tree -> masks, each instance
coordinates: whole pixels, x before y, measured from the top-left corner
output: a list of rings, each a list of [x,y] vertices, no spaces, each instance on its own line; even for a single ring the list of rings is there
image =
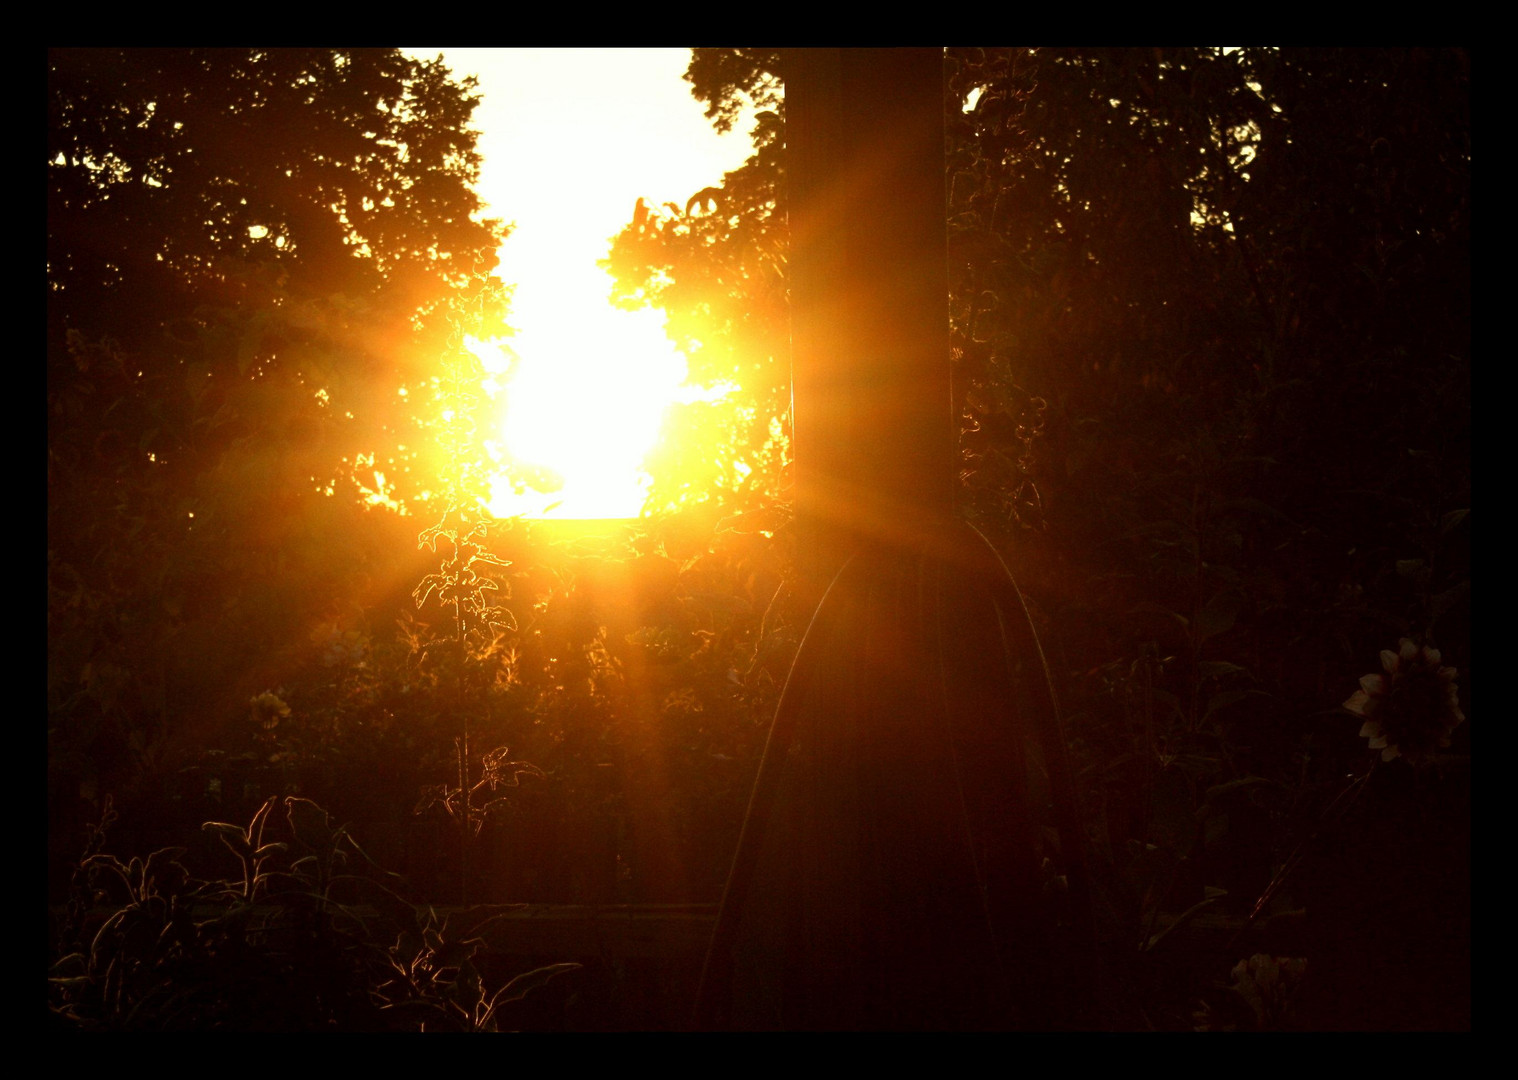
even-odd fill
[[[489,278],[502,232],[498,222],[479,221],[472,86],[453,83],[441,63],[416,61],[393,50],[91,50],[52,50],[49,60],[49,381],[67,394],[69,331],[92,343],[105,334],[127,350],[144,379],[204,364],[211,385],[253,374],[265,385],[294,382],[328,408],[311,418],[354,415],[346,458],[377,449],[379,431],[408,411],[396,390],[431,377],[437,357],[465,321],[479,335],[499,331],[504,310]]]
[[[413,60],[394,50],[64,49],[49,51],[48,212],[49,760],[67,780],[59,797],[96,793],[246,713],[246,700],[279,670],[275,658],[310,649],[309,632],[363,596],[410,591],[396,556],[411,547],[372,507],[400,508],[425,496],[433,463],[424,455],[438,363],[470,333],[486,337],[504,328],[505,292],[491,276],[503,228],[479,219],[472,82],[456,83],[441,62]]]
[[[1176,402],[1214,412],[1265,351],[1296,357],[1350,341],[1424,339],[1438,327],[1459,327],[1468,303],[1468,69],[1458,51],[1190,49],[952,49],[947,52],[954,325],[975,491],[1027,489],[1017,467],[1026,435],[1041,422],[1025,408],[1034,395],[1048,404],[1046,452],[1062,445],[1084,410]],[[755,408],[754,433],[785,414],[783,104],[776,50],[697,49],[686,77],[720,131],[730,127],[746,99],[761,107],[751,161],[680,207],[642,208],[616,241],[610,262],[623,303],[664,306],[676,342],[695,348],[699,378],[733,380]],[[1385,263],[1401,296],[1415,272],[1453,308],[1449,320],[1406,319],[1420,305],[1386,302],[1372,260]],[[1326,314],[1334,326],[1303,328],[1304,307]],[[988,445],[1012,449],[1012,462],[998,464],[981,450]],[[1458,333],[1432,350],[1462,352]],[[995,512],[1014,522],[1015,506]]]
[[[1378,651],[1404,635],[1435,642],[1462,672],[1469,656],[1470,322],[1469,56],[1463,49],[1186,49],[948,49],[945,54],[951,326],[962,471],[961,510],[1004,541],[1033,600],[1087,776],[1107,778],[1086,792],[1114,874],[1150,872],[1125,864],[1125,846],[1176,829],[1171,874],[1136,883],[1178,911],[1201,900],[1202,877],[1239,895],[1258,895],[1271,871],[1267,827],[1338,779],[1361,747],[1323,722]],[[783,131],[774,53],[697,49],[687,76],[717,125],[730,124],[747,98],[773,107],[760,152],[716,189],[637,219],[619,236],[612,263],[628,301],[665,305],[675,337],[702,340],[755,409],[750,432],[785,414],[784,250]],[[1275,779],[1274,792],[1231,807],[1229,828],[1192,842],[1204,790],[1253,775]],[[781,492],[784,474],[744,448],[749,490]],[[750,205],[749,224],[703,209]]]
[[[168,310],[178,315],[196,302],[238,295],[227,271],[240,260],[271,264],[284,272],[295,295],[377,296],[399,311],[426,310],[494,266],[499,224],[476,221],[480,205],[472,189],[479,166],[468,118],[477,100],[470,83],[454,84],[440,61],[422,62],[390,50],[52,50],[49,55],[49,283],[56,320],[83,330],[89,317],[122,334],[130,323],[152,330]]]
[[[1461,50],[953,49],[946,51],[951,305],[966,511],[997,532],[1022,532],[1026,555],[1060,561],[1113,550],[1113,537],[1149,537],[1157,520],[1189,519],[1196,481],[1228,499],[1254,498],[1320,530],[1324,559],[1367,540],[1337,508],[1388,487],[1430,509],[1405,524],[1400,546],[1421,548],[1429,522],[1468,503],[1469,255],[1469,68]],[[743,387],[725,406],[727,417],[752,409],[739,450],[749,490],[779,491],[781,459],[754,453],[770,423],[781,424],[787,410],[783,132],[776,52],[696,49],[687,77],[718,126],[732,124],[744,99],[774,108],[760,117],[754,159],[685,206],[640,214],[618,239],[611,262],[625,302],[664,305],[677,342],[701,341],[697,370]],[[1170,580],[1177,594],[1141,598],[1184,612],[1206,586],[1181,567]],[[1348,401],[1359,438],[1343,439]],[[1397,457],[1398,441],[1427,449]]]
[[[789,354],[783,167],[783,109],[774,50],[697,50],[686,76],[720,132],[731,126],[745,99],[759,108],[752,136],[756,152],[718,186],[695,193],[684,205],[645,206],[640,199],[632,221],[615,239],[605,266],[614,277],[613,300],[625,307],[655,306],[667,312],[669,336],[689,357],[692,382],[741,388],[725,400],[675,406],[649,465],[654,479],[653,504],[664,510],[713,498],[735,509],[749,509],[778,494],[789,441]]]

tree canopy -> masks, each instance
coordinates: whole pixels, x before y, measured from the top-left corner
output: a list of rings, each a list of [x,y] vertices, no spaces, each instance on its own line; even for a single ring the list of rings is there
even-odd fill
[[[1125,794],[1093,793],[1117,832],[1142,839],[1153,790],[1123,769],[1184,767],[1188,784],[1280,768],[1309,744],[1320,762],[1336,760],[1312,722],[1375,653],[1402,635],[1438,641],[1457,667],[1468,654],[1470,453],[1470,68],[1464,49],[952,48],[945,51],[951,352],[960,429],[961,510],[1005,542],[1048,623],[1078,748]],[[746,99],[760,105],[754,156],[716,188],[635,218],[617,239],[611,262],[624,301],[665,306],[677,342],[701,341],[692,370],[741,385],[726,414],[749,435],[733,444],[750,492],[784,495],[783,455],[763,448],[788,405],[782,58],[776,51],[697,49],[686,77],[718,126],[732,123]],[[733,500],[733,487],[670,494]],[[1138,700],[1149,702],[1142,739],[1131,726]]]
[[[1030,600],[1069,726],[1114,917],[1144,925],[1125,889],[1185,911],[1217,891],[1269,899],[1282,877],[1260,853],[1311,805],[1325,806],[1364,753],[1361,719],[1337,711],[1380,650],[1433,648],[1466,701],[1470,655],[1470,60],[1465,49],[1177,48],[954,48],[945,51],[950,328],[963,512],[1000,541]],[[682,489],[655,488],[668,501],[785,501],[784,455],[764,435],[783,428],[788,400],[782,55],[771,50],[697,49],[686,77],[718,128],[733,124],[749,100],[762,109],[750,162],[686,203],[639,214],[618,237],[611,261],[624,302],[664,306],[677,342],[701,342],[692,370],[743,387],[723,404],[733,458]],[[1468,966],[1461,968],[1462,797],[1460,726],[1449,762],[1418,781],[1417,814],[1437,800],[1444,809],[1399,833],[1376,820],[1346,829],[1339,851],[1365,852],[1353,905],[1332,855],[1286,888],[1307,899],[1322,969],[1316,1014],[1351,1028],[1423,1026],[1410,1004],[1436,983],[1449,1018],[1468,1008]],[[1384,869],[1363,870],[1364,866],[1437,865],[1452,907],[1403,919],[1417,937],[1452,934],[1442,968],[1358,929],[1366,904],[1386,903]],[[677,417],[672,432],[715,417]]]
[[[1350,350],[1449,357],[1468,355],[1468,279],[1469,81],[1463,53],[1434,50],[1129,49],[952,49],[947,51],[953,327],[970,494],[1006,524],[1029,517],[1045,489],[1064,485],[1046,472],[1033,483],[1027,436],[1043,431],[1045,456],[1064,449],[1106,409],[1171,411],[1183,407],[1218,419],[1255,370],[1280,391],[1298,376],[1346,363]],[[686,77],[719,131],[733,124],[744,101],[759,108],[754,156],[720,185],[659,209],[643,208],[617,239],[609,262],[623,303],[663,306],[675,341],[691,350],[696,378],[732,380],[747,392],[726,415],[744,435],[734,446],[748,487],[775,491],[782,457],[768,440],[772,421],[783,422],[788,400],[782,78],[777,50],[696,49]]]
[[[477,100],[468,84],[455,83],[439,61],[421,62],[392,50],[58,49],[49,54],[48,278],[54,319],[82,331],[99,322],[119,337],[132,326],[150,329],[195,303],[233,300],[248,263],[279,277],[296,296],[372,298],[401,311],[425,313],[495,265],[499,224],[477,220],[481,205],[472,188],[480,166],[468,120]]]
[[[607,259],[620,303],[661,307],[696,380],[737,390],[675,409],[656,457],[653,519],[600,537],[522,529],[487,538],[435,496],[480,459],[434,448],[478,442],[466,399],[489,404],[461,337],[501,329],[509,295],[490,274],[501,226],[477,219],[471,83],[390,50],[52,50],[49,54],[47,665],[51,899],[92,903],[89,865],[116,798],[122,854],[185,839],[227,855],[201,821],[246,821],[275,795],[318,799],[445,903],[471,826],[439,833],[452,792],[527,776],[478,833],[475,895],[504,901],[686,903],[720,897],[775,709],[813,611],[797,597],[787,478],[790,392],[784,74],[777,50],[695,49],[687,77],[719,129],[755,111],[754,156],[717,185],[660,207],[640,203]],[[1358,1030],[1469,1025],[1469,871],[1470,339],[1469,56],[1463,49],[946,49],[945,208],[960,510],[993,539],[1024,590],[1078,773],[1101,938],[1122,1027],[1280,1026],[1248,993],[1253,970],[1315,1024]],[[414,602],[416,585],[497,597],[513,617],[440,649],[437,599]],[[117,995],[127,1023],[157,1024],[183,1000]],[[1055,859],[1041,864],[1040,890],[1055,898],[1071,884]],[[485,570],[510,559],[512,596]],[[1313,978],[1288,998],[1304,954]],[[1030,792],[1049,790],[1030,758]]]
[[[666,311],[671,339],[688,355],[691,382],[740,386],[742,392],[726,400],[673,407],[668,427],[648,466],[654,478],[653,505],[660,510],[713,498],[746,509],[776,493],[788,448],[789,351],[783,170],[783,109],[773,51],[696,49],[687,76],[720,131],[731,125],[745,99],[760,105],[752,135],[755,151],[744,166],[727,174],[722,184],[693,194],[685,203],[650,207],[640,202],[633,219],[615,239],[605,266],[614,278],[613,301],[626,307],[653,306]]]
[[[447,359],[462,356],[465,332],[487,337],[504,329],[506,290],[491,275],[504,229],[480,216],[473,83],[455,81],[444,65],[381,49],[54,49],[48,56],[48,290],[49,700],[55,767],[127,767],[227,711],[214,702],[246,693],[271,655],[307,646],[308,631],[362,597],[411,587],[392,580],[398,543],[366,508],[404,506],[439,490],[437,463],[423,454],[437,422],[433,400]]]

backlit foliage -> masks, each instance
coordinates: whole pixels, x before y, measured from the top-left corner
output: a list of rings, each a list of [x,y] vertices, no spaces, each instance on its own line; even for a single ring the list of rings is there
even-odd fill
[[[663,510],[711,497],[744,508],[778,495],[789,446],[789,353],[782,155],[782,103],[773,84],[756,99],[767,108],[758,113],[753,134],[755,152],[745,166],[728,174],[721,185],[698,192],[684,202],[652,207],[639,200],[631,222],[615,240],[604,266],[614,277],[613,301],[625,307],[653,306],[666,312],[669,337],[689,357],[689,379],[697,385],[732,385],[738,391],[719,401],[675,405],[648,466],[655,482],[651,506]]]
[[[47,657],[51,1017],[70,1026],[387,1027],[508,1027],[508,981],[473,944],[478,926],[390,900],[351,837],[432,903],[459,896],[458,833],[469,831],[468,897],[552,903],[716,903],[778,696],[808,616],[791,597],[782,99],[773,50],[697,50],[690,78],[719,123],[751,99],[761,112],[753,161],[686,202],[636,210],[609,259],[623,303],[662,306],[699,382],[741,391],[676,413],[657,459],[654,509],[637,528],[581,535],[487,525],[477,494],[491,467],[479,374],[459,342],[502,334],[507,296],[488,276],[500,228],[474,220],[471,88],[388,50],[70,50],[49,55]],[[951,315],[965,513],[998,539],[1030,602],[1068,723],[1092,848],[1112,1027],[1469,1027],[1469,761],[1471,717],[1469,59],[1463,50],[1183,49],[952,49],[946,54]],[[1436,731],[1414,769],[1341,703],[1390,642],[1418,642]],[[659,976],[626,986],[623,1017],[655,996]],[[473,746],[459,775],[461,720]]]
[[[500,333],[507,297],[490,275],[503,228],[478,217],[471,85],[454,82],[441,64],[410,60],[394,50],[54,49],[48,55],[48,684],[51,791],[70,818],[81,795],[88,800],[159,769],[183,767],[224,726],[242,724],[248,699],[281,683],[279,672],[302,663],[316,627],[353,620],[352,611],[415,583],[414,566],[396,567],[391,511],[439,489],[426,473],[439,463],[418,457],[432,422],[428,389],[450,335]]]

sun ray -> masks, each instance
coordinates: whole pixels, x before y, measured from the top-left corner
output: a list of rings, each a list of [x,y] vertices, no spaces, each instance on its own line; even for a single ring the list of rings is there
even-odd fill
[[[474,344],[489,376],[480,388],[499,405],[498,429],[487,436],[501,468],[488,508],[500,517],[621,518],[638,516],[650,482],[642,467],[672,402],[719,398],[731,388],[687,386],[685,361],[663,332],[663,312],[614,310],[608,302],[611,279],[597,266],[638,200],[684,199],[740,165],[753,150],[747,135],[751,114],[725,136],[714,132],[682,76],[690,61],[689,50],[447,49],[443,54],[456,73],[477,76],[483,98],[475,117],[480,128],[481,194],[489,212],[511,223],[497,273],[513,287],[510,321],[517,331],[508,341]],[[556,475],[562,486],[552,491],[514,491],[513,478]],[[440,50],[410,50],[430,58]]]
[[[592,299],[606,290],[588,291],[583,288],[558,292],[520,290],[517,297],[518,322],[524,328],[508,342],[468,341],[489,374],[483,388],[500,402],[495,443],[507,460],[536,473],[555,476],[561,486],[551,491],[516,491],[504,471],[493,486],[489,510],[498,516],[570,519],[637,517],[650,485],[643,459],[654,444],[668,407],[677,401],[720,396],[727,388],[686,387],[686,362],[664,334],[662,314],[651,310],[621,311]]]

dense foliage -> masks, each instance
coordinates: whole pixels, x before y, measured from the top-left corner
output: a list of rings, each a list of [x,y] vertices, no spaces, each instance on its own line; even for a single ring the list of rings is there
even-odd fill
[[[60,827],[104,793],[189,764],[231,723],[246,721],[249,700],[362,622],[364,609],[410,591],[419,569],[405,560],[417,527],[368,507],[426,506],[427,468],[419,467],[440,363],[466,331],[486,336],[502,327],[504,292],[490,276],[502,228],[478,217],[471,86],[454,82],[440,63],[414,61],[392,50],[68,49],[49,52],[48,211],[48,684],[50,793]],[[77,840],[77,828],[59,827],[60,843]]]
[[[64,50],[50,54],[48,710],[51,895],[58,900],[104,799],[114,797],[113,851],[177,843],[204,819],[247,819],[270,796],[310,795],[363,828],[371,850],[433,900],[456,901],[464,862],[469,897],[543,900],[716,899],[791,638],[790,626],[765,618],[783,575],[783,559],[755,533],[724,532],[726,551],[711,555],[720,520],[705,512],[674,516],[645,535],[563,539],[484,520],[471,500],[485,477],[479,364],[460,339],[501,329],[505,293],[488,275],[502,230],[477,217],[471,90],[440,67],[388,51]],[[474,596],[465,632],[457,635],[455,602]],[[456,743],[467,726],[471,746],[462,776]]]
[[[1239,916],[1300,909],[1314,887],[1299,845],[1365,758],[1357,718],[1338,709],[1380,651],[1407,637],[1438,647],[1469,698],[1470,313],[1469,58],[1461,50],[1169,49],[952,49],[947,52],[948,218],[954,372],[961,419],[962,511],[1000,537],[1036,602],[1080,763],[1090,832],[1106,871],[1103,900],[1112,956],[1149,956],[1161,912],[1224,910]],[[753,387],[754,414],[733,413],[750,438],[733,444],[752,492],[782,493],[780,458],[755,451],[773,420],[784,431],[785,253],[780,52],[699,49],[686,77],[719,126],[756,103],[755,156],[717,188],[633,220],[617,240],[610,262],[626,299],[664,305],[676,340],[698,339],[701,372]],[[1444,808],[1401,838],[1464,882],[1459,840],[1463,758],[1444,756],[1420,797]],[[1386,989],[1334,1014],[1343,1024],[1424,1023],[1375,1014]],[[1151,1020],[1185,1018],[1184,978],[1148,1001]],[[1418,924],[1456,942],[1469,912],[1457,903]],[[1390,845],[1362,799],[1353,826]],[[1458,1017],[1459,979],[1444,969],[1445,1007]],[[1346,895],[1318,882],[1319,913]]]
[[[683,208],[674,202],[651,208],[640,202],[635,217],[614,241],[604,266],[614,278],[613,301],[628,307],[651,305],[666,312],[668,334],[689,359],[689,380],[702,385],[730,384],[741,391],[723,400],[675,407],[649,466],[655,482],[651,507],[662,510],[713,499],[733,509],[753,509],[774,501],[780,490],[789,432],[790,365],[783,174],[783,108],[772,51],[695,50],[691,72],[719,131],[731,125],[742,98],[750,98],[760,107],[752,132],[755,152],[744,167],[728,174],[721,185],[692,194]]]
[[[482,982],[406,981],[428,950],[359,929],[310,876],[332,861],[368,864],[324,813],[318,844],[300,845],[315,798],[428,901],[708,902],[717,899],[782,681],[808,614],[787,588],[791,573],[783,83],[779,52],[695,49],[687,77],[719,129],[755,109],[754,156],[719,185],[663,207],[642,205],[609,252],[617,300],[663,308],[694,378],[739,389],[676,410],[654,463],[654,500],[638,526],[577,533],[483,521],[464,496],[479,480],[477,366],[461,335],[502,328],[507,294],[491,277],[499,224],[478,221],[471,86],[392,50],[55,50],[49,54],[48,538],[49,869],[52,901],[112,896],[110,929],[78,909],[60,932],[56,1014],[76,1025],[130,1027],[133,1002],[160,1019],[169,985],[188,990],[181,1026],[229,1020],[246,1003],[225,995],[205,973],[230,955],[249,976],[247,995],[272,992],[310,964],[329,989],[281,1005],[273,1026],[394,1026],[401,1009],[467,1026],[484,1015]],[[1099,887],[1115,1025],[1468,1026],[1468,725],[1454,726],[1453,747],[1423,737],[1418,768],[1380,758],[1411,693],[1446,721],[1469,708],[1469,57],[1461,50],[949,49],[947,218],[962,511],[999,541],[1031,602],[1066,715]],[[266,852],[278,917],[249,938],[241,882],[224,878],[233,825],[285,807],[291,848]],[[1392,988],[1421,978],[1441,1004],[1394,1009]],[[386,917],[426,942],[426,912],[389,903]],[[102,853],[160,848],[200,835],[189,850],[115,861]],[[186,905],[221,905],[214,922],[192,927]]]
[[[201,834],[221,842],[220,862],[240,870],[213,880],[198,880],[184,861],[188,848],[171,847],[125,862],[100,849],[114,816],[110,801],[74,876],[74,898],[60,932],[68,952],[54,964],[49,982],[50,1013],[56,1030],[263,1031],[496,1031],[522,1023],[529,993],[581,965],[563,962],[504,977],[492,972],[485,935],[502,911],[478,908],[441,917],[429,906],[417,906],[394,891],[399,879],[375,865],[351,834],[311,800],[291,797],[264,800],[248,824],[206,821]]]

